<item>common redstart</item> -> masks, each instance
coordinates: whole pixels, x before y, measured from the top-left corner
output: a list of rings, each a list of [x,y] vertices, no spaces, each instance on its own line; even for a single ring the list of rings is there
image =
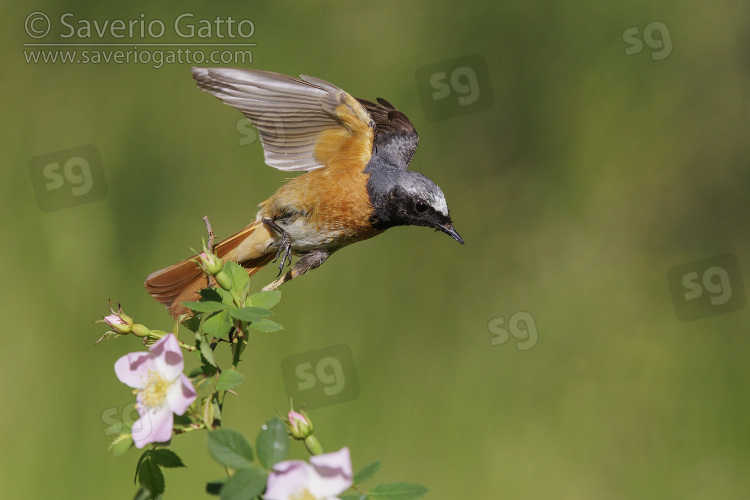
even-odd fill
[[[238,232],[215,245],[213,251],[224,261],[234,261],[242,265],[251,276],[270,262],[279,260],[279,275],[293,256],[300,257],[291,269],[263,289],[270,290],[323,264],[333,252],[347,245],[373,237],[394,226],[411,225],[435,228],[463,244],[463,240],[454,228],[443,192],[428,177],[407,169],[418,145],[418,134],[409,119],[385,99],[378,98],[377,103],[357,98],[321,79],[303,75],[300,79],[266,71],[228,68],[193,68],[192,73],[199,87],[240,111],[257,127],[267,164],[282,171],[306,171],[279,188],[274,195],[262,202],[254,221]],[[176,317],[187,311],[182,302],[197,299],[199,290],[207,286],[205,277],[193,257],[148,275],[145,284],[147,291]]]

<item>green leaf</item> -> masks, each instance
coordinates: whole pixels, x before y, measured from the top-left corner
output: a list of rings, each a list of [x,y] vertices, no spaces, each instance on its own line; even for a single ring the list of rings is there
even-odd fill
[[[372,499],[403,500],[414,500],[420,498],[426,494],[429,489],[423,486],[404,482],[390,483],[379,485],[371,489],[368,493],[368,497]]]
[[[138,470],[138,478],[140,485],[147,489],[151,495],[154,498],[164,493],[165,486],[163,474],[158,464],[148,455],[140,464]]]
[[[238,264],[232,261],[225,263],[224,270],[231,275],[234,290],[240,293],[244,292],[249,287],[250,279],[245,269]]]
[[[171,450],[167,449],[156,449],[151,452],[150,456],[158,465],[163,467],[170,468],[186,467],[180,458],[176,453]]]
[[[255,443],[259,461],[264,468],[269,470],[277,463],[285,459],[289,450],[289,440],[287,428],[283,421],[277,417],[273,417],[263,425]]]
[[[381,463],[379,460],[368,465],[355,474],[353,480],[354,484],[358,484],[368,480],[375,476],[379,472],[381,468]]]
[[[257,292],[249,296],[250,305],[254,307],[269,309],[276,305],[280,300],[281,296],[281,292],[277,290],[271,290],[265,291]]]
[[[140,471],[140,467],[142,463],[148,456],[150,452],[150,450],[145,450],[139,458],[138,462],[137,462],[135,474],[134,479],[134,484],[137,484],[139,476]]]
[[[283,329],[282,325],[274,321],[267,318],[262,318],[253,322],[249,326],[254,329],[265,332],[274,332]]]
[[[235,370],[224,370],[220,375],[216,384],[216,390],[222,391],[234,388],[235,387],[244,381],[243,375],[239,372]]]
[[[112,453],[113,457],[117,457],[121,456],[131,448],[133,444],[132,434],[128,433],[124,433],[117,436],[112,442],[109,447],[110,452]]]
[[[205,288],[199,291],[201,298],[208,301],[212,301],[223,302],[223,296],[219,293],[218,288],[211,287],[213,288]]]
[[[199,292],[201,297],[207,300],[221,302],[229,306],[233,306],[234,303],[232,298],[231,293],[219,287],[213,287],[215,288],[204,289]]]
[[[183,302],[182,304],[186,307],[190,309],[195,312],[211,313],[223,310],[227,308],[227,305],[221,302],[215,301],[194,301],[190,302]]]
[[[246,322],[253,322],[271,314],[271,312],[266,309],[255,307],[243,307],[241,308],[232,308],[228,311],[230,316],[235,319]]]
[[[220,495],[222,489],[225,483],[227,482],[228,478],[222,478],[220,479],[214,480],[207,482],[205,490],[208,494],[217,496]]]
[[[221,338],[227,335],[233,325],[231,320],[226,310],[214,314],[203,322],[203,331],[207,334],[217,338]]]
[[[190,317],[181,323],[182,325],[189,330],[194,333],[198,331],[200,324],[201,319],[199,315],[190,316]]]
[[[223,500],[246,500],[255,498],[263,492],[266,486],[267,478],[267,472],[256,467],[250,468],[239,470],[231,477],[226,482],[222,488],[220,498]]]
[[[214,356],[214,353],[209,344],[200,334],[199,346],[200,352],[202,357],[204,361],[214,367],[218,367],[217,366]]]
[[[252,466],[253,458],[253,452],[251,446],[243,435],[235,431],[227,429],[223,429],[208,432],[208,442],[209,452],[216,461],[225,466],[236,469],[246,468]]]
[[[339,496],[340,500],[367,500],[368,498],[367,494],[347,494],[345,495],[341,495]]]

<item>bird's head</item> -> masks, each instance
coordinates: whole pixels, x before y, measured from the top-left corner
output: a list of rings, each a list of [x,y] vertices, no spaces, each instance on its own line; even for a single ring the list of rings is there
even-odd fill
[[[463,245],[465,243],[453,226],[446,200],[441,188],[425,176],[413,171],[401,169],[381,169],[379,173],[373,172],[368,183],[368,190],[375,210],[372,219],[373,226],[379,229],[386,229],[393,226],[406,225],[429,227],[444,232]]]

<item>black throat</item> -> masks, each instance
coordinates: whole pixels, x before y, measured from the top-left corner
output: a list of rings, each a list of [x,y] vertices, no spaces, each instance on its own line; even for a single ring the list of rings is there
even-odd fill
[[[399,197],[399,190],[404,197],[406,193],[398,185],[404,170],[385,161],[375,153],[365,168],[365,172],[370,174],[366,186],[369,198],[374,209],[369,221],[373,228],[380,230],[385,230],[392,227],[407,224],[405,215],[400,208]]]

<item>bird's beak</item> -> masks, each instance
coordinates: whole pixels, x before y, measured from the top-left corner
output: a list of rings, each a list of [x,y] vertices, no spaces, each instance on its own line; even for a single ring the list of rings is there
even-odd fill
[[[463,245],[464,241],[459,234],[450,223],[443,225],[437,225],[437,229],[447,234],[457,241]]]

